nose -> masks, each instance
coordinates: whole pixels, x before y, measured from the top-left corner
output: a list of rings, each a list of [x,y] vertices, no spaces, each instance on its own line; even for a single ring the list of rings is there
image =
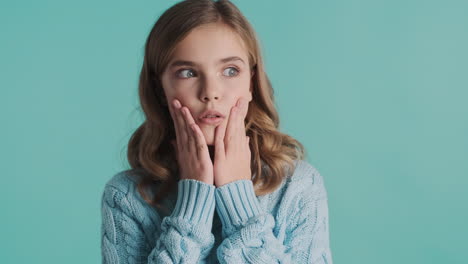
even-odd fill
[[[221,93],[220,84],[217,82],[216,77],[206,77],[202,83],[201,82],[200,96],[200,100],[204,102],[207,102],[216,100],[216,101],[220,99],[221,95]]]

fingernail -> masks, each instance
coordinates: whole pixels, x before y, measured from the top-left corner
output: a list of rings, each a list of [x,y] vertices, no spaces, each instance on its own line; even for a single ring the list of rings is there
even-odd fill
[[[178,100],[174,100],[173,104],[176,108],[180,108],[180,106],[181,106],[179,101]]]

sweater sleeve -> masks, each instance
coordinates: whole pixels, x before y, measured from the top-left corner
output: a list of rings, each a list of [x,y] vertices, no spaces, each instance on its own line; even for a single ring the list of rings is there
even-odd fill
[[[275,220],[272,215],[262,210],[254,191],[252,180],[238,180],[217,188],[215,193],[216,209],[223,224],[223,241],[217,250],[217,256],[220,263],[311,263],[315,264],[324,263],[332,263],[331,252],[329,245],[327,196],[323,184],[309,188],[307,192],[315,192],[316,195],[302,195],[299,205],[291,215],[287,215],[286,219],[288,227],[284,239],[280,240],[274,234]]]
[[[197,180],[187,179],[178,181],[178,195],[175,207],[171,215],[164,217],[162,221],[154,223],[158,225],[154,237],[149,237],[143,231],[141,221],[145,212],[139,211],[132,196],[110,185],[106,185],[102,199],[102,238],[101,243],[102,263],[206,263],[206,259],[214,243],[214,237],[211,231],[215,205],[214,193],[215,187]],[[147,241],[153,238],[157,241]],[[154,249],[149,245],[155,245]]]

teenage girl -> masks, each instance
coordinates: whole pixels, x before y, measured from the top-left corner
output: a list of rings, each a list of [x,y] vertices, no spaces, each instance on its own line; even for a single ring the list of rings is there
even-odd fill
[[[304,159],[304,149],[301,143],[289,136],[278,131],[279,121],[274,102],[272,87],[265,72],[258,40],[252,27],[236,6],[228,1],[188,0],[177,3],[162,14],[152,29],[146,41],[144,59],[139,81],[139,97],[145,120],[132,136],[128,146],[128,158],[131,169],[117,173],[106,184],[102,197],[102,263],[332,263],[329,234],[327,194],[323,178],[315,168]]]

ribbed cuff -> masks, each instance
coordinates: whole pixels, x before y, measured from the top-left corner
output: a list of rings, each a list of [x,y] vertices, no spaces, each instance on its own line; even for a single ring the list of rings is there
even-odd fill
[[[216,204],[216,209],[224,228],[227,229],[232,229],[233,226],[237,227],[241,224],[246,222],[248,219],[261,213],[261,209],[257,198],[254,191],[252,180],[238,180],[216,188],[215,194]]]
[[[193,179],[184,179],[178,181],[178,195],[176,205],[170,217],[180,217],[186,219],[195,224],[199,223],[212,225],[215,207],[215,200],[214,195],[216,187],[212,185]]]

